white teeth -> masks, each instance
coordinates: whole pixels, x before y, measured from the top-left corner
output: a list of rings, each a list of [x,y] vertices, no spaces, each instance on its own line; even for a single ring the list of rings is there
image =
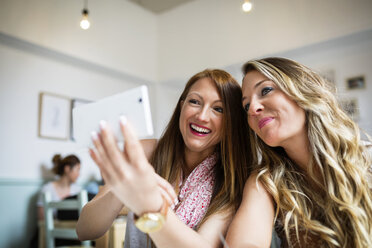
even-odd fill
[[[197,131],[198,132],[203,133],[207,133],[205,134],[212,132],[210,130],[203,128],[197,126],[193,124],[191,124],[191,128]]]

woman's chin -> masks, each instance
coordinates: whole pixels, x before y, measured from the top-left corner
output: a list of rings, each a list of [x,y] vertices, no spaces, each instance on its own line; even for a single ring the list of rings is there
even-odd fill
[[[204,152],[208,150],[214,151],[215,147],[215,145],[211,146],[208,145],[203,142],[204,143],[198,142],[191,142],[187,145],[187,149],[193,152]]]
[[[271,147],[276,147],[280,146],[279,143],[280,142],[276,139],[272,137],[263,137],[265,138],[261,138],[263,142],[267,145]]]

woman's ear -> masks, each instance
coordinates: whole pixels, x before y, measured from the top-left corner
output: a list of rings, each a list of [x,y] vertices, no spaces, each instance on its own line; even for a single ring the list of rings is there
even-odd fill
[[[71,170],[71,166],[69,165],[65,165],[64,170],[64,174],[66,174],[70,172]]]

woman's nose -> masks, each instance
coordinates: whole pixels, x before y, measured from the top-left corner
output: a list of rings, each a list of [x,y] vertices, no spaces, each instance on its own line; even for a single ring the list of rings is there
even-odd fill
[[[254,100],[252,100],[249,107],[248,114],[254,116],[254,115],[258,115],[263,110],[263,106],[260,101]]]
[[[198,114],[197,115],[198,120],[206,122],[207,121],[209,121],[210,113],[208,112],[210,112],[208,107],[204,106],[206,107],[201,108]]]

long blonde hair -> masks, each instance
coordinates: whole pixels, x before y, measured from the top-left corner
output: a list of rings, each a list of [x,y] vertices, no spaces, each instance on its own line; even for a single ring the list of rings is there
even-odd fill
[[[199,79],[206,78],[210,78],[216,86],[217,89],[223,103],[223,120],[221,136],[221,140],[216,149],[219,159],[214,171],[216,179],[212,200],[205,216],[199,225],[205,221],[211,215],[219,211],[236,210],[240,204],[245,182],[247,179],[251,162],[249,154],[247,151],[249,141],[247,120],[241,102],[242,94],[240,85],[237,82],[230,74],[222,70],[214,69],[208,69],[198,73],[189,79],[179,99],[176,107],[170,121],[161,137],[150,161],[154,167],[157,173],[172,183],[176,182],[180,174],[181,169],[185,166],[184,161],[184,157],[185,145],[179,127],[179,122],[181,110],[181,103],[186,97],[190,89]]]
[[[254,170],[258,171],[258,178],[270,193],[276,204],[276,216],[280,221],[289,245],[299,244],[306,246],[307,237],[312,235],[318,237],[322,246],[333,247],[372,247],[372,195],[367,183],[366,175],[371,164],[371,160],[361,142],[359,128],[342,110],[325,80],[312,70],[292,60],[281,58],[266,58],[247,62],[243,67],[244,76],[251,71],[258,71],[274,82],[278,87],[301,107],[306,113],[307,129],[311,155],[311,160],[305,173],[287,156],[283,148],[267,146],[250,128],[250,137],[252,148],[258,152],[253,155]],[[315,176],[316,171],[322,175],[321,179]],[[305,236],[301,238],[299,233],[305,230]]]

